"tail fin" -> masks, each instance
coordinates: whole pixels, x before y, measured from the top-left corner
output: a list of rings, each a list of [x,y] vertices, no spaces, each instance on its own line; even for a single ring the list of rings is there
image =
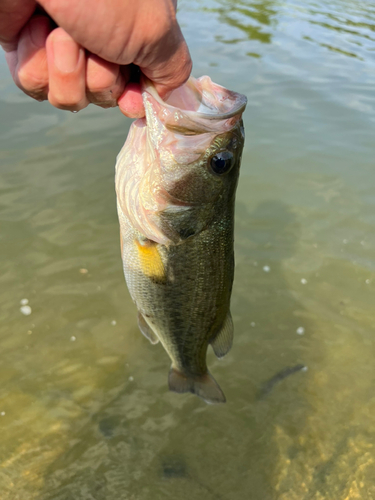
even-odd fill
[[[210,404],[225,403],[226,399],[224,394],[215,380],[208,371],[204,375],[197,377],[190,377],[180,372],[172,367],[169,373],[169,390],[180,393],[190,392],[200,397]]]

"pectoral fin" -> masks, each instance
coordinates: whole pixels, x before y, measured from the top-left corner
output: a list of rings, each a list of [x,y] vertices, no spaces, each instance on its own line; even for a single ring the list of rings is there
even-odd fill
[[[141,313],[139,311],[138,313],[138,326],[141,332],[151,343],[152,344],[156,344],[159,342],[159,338],[157,336],[148,324]]]
[[[210,404],[225,403],[226,399],[221,389],[209,372],[201,376],[193,377],[180,372],[172,366],[172,367],[169,373],[169,390],[180,393],[190,392],[197,395]]]
[[[226,318],[221,328],[211,342],[210,342],[215,354],[218,358],[222,358],[228,353],[232,346],[233,340],[233,333],[234,329],[233,327],[233,323],[230,311],[228,311]]]

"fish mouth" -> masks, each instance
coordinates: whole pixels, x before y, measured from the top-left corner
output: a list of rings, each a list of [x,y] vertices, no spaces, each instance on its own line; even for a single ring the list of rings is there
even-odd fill
[[[247,98],[243,95],[227,89],[212,82],[208,75],[197,79],[191,76],[186,83],[173,91],[165,101],[160,97],[151,81],[143,76],[141,83],[145,104],[149,101],[153,110],[166,128],[183,135],[195,135],[216,130],[222,127],[228,131],[237,124],[247,104]],[[151,99],[146,98],[148,93]],[[148,115],[146,106],[146,117]]]

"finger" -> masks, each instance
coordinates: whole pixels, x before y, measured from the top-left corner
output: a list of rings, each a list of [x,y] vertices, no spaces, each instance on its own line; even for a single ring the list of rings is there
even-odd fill
[[[117,101],[124,90],[127,81],[123,72],[120,71],[120,68],[118,64],[108,62],[93,54],[91,54],[87,57],[86,68],[86,93],[87,97],[90,102],[105,108],[117,106]]]
[[[121,64],[130,64],[132,60],[118,60],[124,51],[128,53],[124,48],[128,40],[129,31],[132,31],[138,6],[143,3],[136,0],[107,0],[103,1],[81,0],[40,0],[38,2],[59,26],[72,36],[75,40],[92,53],[96,54],[108,61]]]
[[[118,105],[121,112],[125,115],[130,118],[140,118],[144,116],[145,112],[142,97],[140,84],[131,82],[132,83],[127,84],[123,93],[118,100]]]
[[[54,106],[60,109],[75,111],[82,109],[87,106],[89,102],[86,97],[85,52],[83,48],[79,45],[61,28],[57,28],[51,32],[47,39],[46,49],[47,53],[49,83],[48,96],[49,102]]]
[[[47,38],[51,28],[50,22],[48,18],[44,16],[36,16],[31,18],[20,34],[17,53],[17,65],[14,72],[14,79],[17,86],[30,96],[38,100],[43,100],[47,99],[48,78],[48,71],[46,51],[45,46]]]
[[[36,2],[33,0],[0,0],[0,44],[6,52],[14,51],[17,47],[18,35],[23,27],[32,15],[36,6]]]
[[[134,62],[141,70],[154,84],[156,89],[161,97],[164,98],[173,90],[185,83],[191,74],[192,66],[192,62],[187,45],[175,16],[176,4],[176,0],[164,0],[164,14],[159,7],[159,12],[155,12],[153,17],[157,16],[144,39],[146,43],[139,52],[137,57]]]
[[[134,63],[139,54],[150,53],[153,43],[163,37],[163,41],[158,46],[158,56],[167,49],[166,60],[169,56],[170,50],[174,51],[173,43],[164,43],[169,40],[173,42],[177,31],[181,37],[180,31],[176,29],[177,23],[175,17],[176,0],[105,0],[93,2],[92,0],[39,0],[38,2],[59,26],[63,28],[79,43],[88,50],[108,61],[123,65]]]
[[[144,55],[142,59],[134,62],[139,65],[141,70],[154,84],[156,89],[161,97],[164,98],[173,90],[185,83],[191,74],[192,66],[192,62],[189,51],[177,22],[171,31],[159,40],[157,45],[151,46],[151,49]]]

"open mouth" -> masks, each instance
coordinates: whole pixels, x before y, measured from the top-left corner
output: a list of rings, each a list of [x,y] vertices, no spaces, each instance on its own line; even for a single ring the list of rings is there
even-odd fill
[[[195,123],[202,121],[220,121],[227,120],[233,117],[241,115],[245,108],[247,100],[244,95],[228,90],[223,87],[212,82],[208,75],[197,79],[190,77],[188,81],[182,86],[172,92],[168,98],[164,101],[159,96],[151,82],[144,78],[142,82],[143,91],[151,95],[154,100],[166,111],[165,116],[173,117],[175,122],[175,127],[177,127],[183,118],[190,120],[194,120]],[[167,119],[168,128],[174,125]]]

